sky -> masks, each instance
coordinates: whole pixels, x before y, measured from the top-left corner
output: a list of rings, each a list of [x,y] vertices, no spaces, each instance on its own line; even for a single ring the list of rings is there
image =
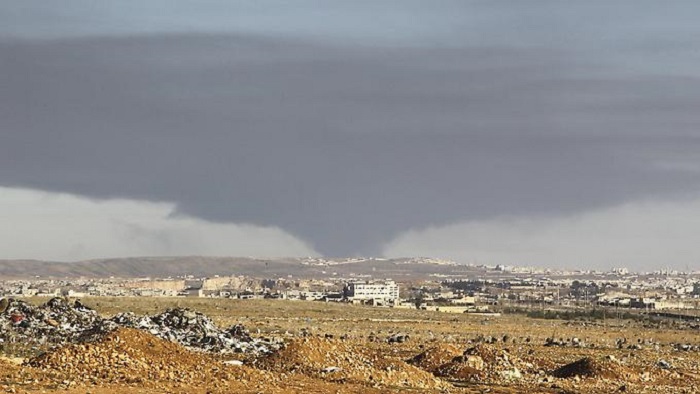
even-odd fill
[[[31,258],[66,261],[103,257],[163,255],[308,256],[427,256],[449,258],[464,263],[533,265],[565,268],[700,269],[700,72],[699,3],[694,1],[475,1],[200,0],[196,1],[126,0],[120,2],[0,0],[0,193],[0,258]]]

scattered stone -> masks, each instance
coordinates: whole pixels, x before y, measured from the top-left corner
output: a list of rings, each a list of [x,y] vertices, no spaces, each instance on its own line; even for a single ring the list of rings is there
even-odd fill
[[[400,359],[391,357],[361,343],[348,340],[344,341],[319,337],[308,337],[292,340],[281,349],[257,360],[256,366],[263,369],[278,373],[298,373],[335,382],[349,382],[365,384],[376,386],[388,386],[427,389],[446,387],[446,385],[427,372],[408,364]]]
[[[390,343],[403,343],[410,339],[409,335],[405,333],[397,333],[387,338],[387,342]]]
[[[434,373],[442,366],[450,362],[455,358],[461,356],[462,352],[456,346],[449,344],[440,344],[415,356],[406,362],[428,372]]]
[[[470,381],[482,383],[504,383],[508,381],[516,380],[522,377],[521,369],[526,368],[525,362],[511,355],[504,349],[500,349],[484,344],[480,344],[476,346],[468,349],[460,356],[454,358],[449,362],[439,367],[434,373],[438,376],[448,378],[453,380],[466,381]]]
[[[92,342],[67,345],[29,360],[26,365],[43,372],[53,380],[64,386],[71,386],[76,384],[99,383],[104,384],[119,383],[136,384],[148,386],[162,383],[195,384],[221,382],[235,380],[267,379],[271,382],[275,379],[264,372],[242,367],[230,368],[224,363],[218,361],[205,354],[192,352],[177,344],[159,338],[144,331],[127,328],[120,328]]]

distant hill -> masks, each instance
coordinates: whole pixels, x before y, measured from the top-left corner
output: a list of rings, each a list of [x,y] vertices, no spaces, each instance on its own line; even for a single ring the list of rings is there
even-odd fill
[[[298,278],[320,278],[334,276],[344,277],[370,275],[375,278],[414,279],[427,277],[432,274],[449,275],[475,273],[477,269],[448,261],[423,258],[402,258],[396,259],[362,258],[292,258],[264,259],[240,257],[217,257],[183,256],[181,257],[143,257],[100,259],[70,263],[32,260],[0,260],[0,279],[10,279],[31,278],[37,276],[44,278],[76,278],[80,277],[99,278],[112,277],[125,278],[148,277],[172,277],[190,275],[197,277],[207,277],[217,275],[241,275],[265,278],[275,278],[291,276]]]

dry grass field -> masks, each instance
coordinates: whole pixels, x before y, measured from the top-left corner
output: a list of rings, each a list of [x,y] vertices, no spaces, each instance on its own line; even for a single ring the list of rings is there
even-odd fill
[[[437,339],[458,342],[463,342],[481,335],[499,337],[506,335],[513,337],[530,337],[533,343],[543,343],[548,337],[576,337],[603,344],[622,338],[652,338],[661,343],[672,343],[696,340],[696,332],[675,328],[671,325],[649,327],[642,322],[612,319],[589,321],[568,321],[552,319],[533,319],[520,314],[504,314],[498,317],[469,314],[453,314],[410,309],[383,308],[335,303],[273,300],[248,300],[189,298],[114,298],[89,298],[82,301],[107,316],[122,312],[132,312],[138,314],[150,314],[177,307],[185,307],[204,313],[223,326],[240,323],[263,334],[297,333],[305,328],[320,334],[348,334],[363,337],[373,334],[386,334],[394,332],[408,332],[415,339],[426,341]],[[34,299],[38,303],[46,300]]]

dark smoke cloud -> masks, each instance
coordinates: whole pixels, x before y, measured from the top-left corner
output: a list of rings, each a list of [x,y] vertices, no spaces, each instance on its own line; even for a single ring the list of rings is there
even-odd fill
[[[402,230],[508,214],[550,214],[583,210],[652,195],[676,195],[698,190],[698,173],[663,164],[678,161],[695,163],[700,146],[699,129],[700,82],[695,78],[670,75],[626,75],[602,62],[551,48],[472,47],[451,48],[339,46],[236,35],[168,35],[40,41],[6,41],[0,45],[0,184],[75,193],[96,198],[117,196],[176,202],[180,212],[215,221],[275,225],[309,241],[326,254],[375,253]]]

